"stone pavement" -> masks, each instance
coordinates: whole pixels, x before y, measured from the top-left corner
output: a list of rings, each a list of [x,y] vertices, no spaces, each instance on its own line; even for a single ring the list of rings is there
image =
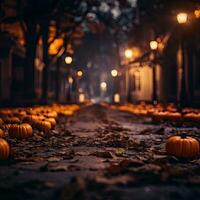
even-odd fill
[[[191,135],[199,139],[200,129],[192,126],[182,127],[178,127],[167,123],[163,124],[154,123],[150,118],[137,117],[127,113],[113,110],[106,106],[98,105],[93,105],[84,107],[73,116],[68,118],[59,118],[56,128],[47,134],[34,130],[34,136],[29,139],[19,141],[11,139],[9,141],[13,149],[14,157],[8,161],[0,161],[0,183],[1,199],[31,200],[48,199],[70,200],[87,199],[91,200],[100,199],[104,200],[125,199],[143,200],[148,198],[150,200],[160,199],[164,200],[173,199],[199,199],[200,195],[200,160],[179,160],[173,157],[167,157],[165,154],[165,144],[166,140],[169,136],[181,131],[186,131]]]

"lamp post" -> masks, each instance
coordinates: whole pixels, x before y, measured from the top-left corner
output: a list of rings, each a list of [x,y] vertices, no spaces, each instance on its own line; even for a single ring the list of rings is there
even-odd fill
[[[117,93],[117,87],[118,89],[117,85],[118,81],[117,82],[118,74],[118,70],[116,69],[112,69],[111,71],[111,75],[113,78],[113,93],[112,97],[113,99],[112,99],[115,103],[115,98],[114,98],[116,93]]]
[[[181,111],[182,111],[182,109],[186,104],[187,103],[186,96],[186,91],[185,74],[185,66],[186,68],[185,61],[185,55],[184,34],[183,29],[185,24],[187,23],[188,19],[188,14],[183,12],[177,14],[177,21],[180,26],[180,41],[181,59],[181,63],[178,63],[178,66],[179,64],[181,70],[180,79],[180,83],[178,91],[178,110]]]
[[[80,98],[84,97],[84,94],[79,94],[79,92],[82,76],[83,78],[83,71],[82,70],[78,70],[76,73],[77,77],[76,82],[77,80],[76,90],[76,94],[78,94],[78,102],[80,102],[84,99],[81,100]],[[77,98],[77,95],[76,96]]]
[[[157,104],[157,90],[156,75],[156,53],[158,52],[156,52],[158,48],[158,42],[154,40],[152,41],[150,41],[150,48],[152,51],[153,58],[152,61],[153,65],[152,66],[152,77],[153,81],[152,96],[152,100],[153,104]]]
[[[131,92],[131,88],[129,74],[129,67],[126,72],[126,77],[127,91],[127,102],[131,103],[132,99]],[[124,54],[126,59],[130,61],[133,59],[133,50],[129,48],[125,50]]]

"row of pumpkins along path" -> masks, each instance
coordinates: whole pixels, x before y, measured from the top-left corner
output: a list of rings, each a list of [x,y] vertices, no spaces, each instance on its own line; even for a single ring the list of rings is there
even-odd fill
[[[113,105],[108,106],[112,109],[120,110],[121,111],[130,113],[138,117],[149,117],[153,120],[150,122],[160,124],[167,122],[170,123],[184,127],[185,126],[195,126],[199,127],[200,117],[200,109],[194,108],[185,108],[180,111],[175,104],[171,103],[171,104],[164,105],[159,103],[155,105],[146,103],[142,102],[139,104],[135,104]],[[189,137],[186,133],[180,134],[175,133],[175,135],[168,138],[165,145],[166,147],[166,154],[172,156],[185,159],[194,159],[199,158],[200,150],[199,142],[197,138]],[[109,105],[104,105],[107,106]]]
[[[62,116],[67,117],[73,115],[75,111],[79,110],[81,106],[75,105],[77,104],[67,105],[54,104],[50,106],[37,106],[29,108],[18,108],[10,109],[8,108],[0,109],[0,160],[5,160],[9,158],[12,153],[12,148],[7,141],[7,138],[13,138],[19,140],[27,138],[32,136],[34,132],[34,129],[37,129],[46,133],[55,128],[57,121],[58,116]]]
[[[68,117],[74,114],[74,112],[81,108],[77,105],[55,105],[57,104],[49,106],[37,106],[30,108],[5,109],[0,109],[0,160],[5,160],[9,158],[12,153],[10,146],[7,141],[8,138],[14,138],[17,140],[23,139],[29,137],[33,135],[35,128],[42,132],[46,133],[53,129],[57,122],[57,118],[59,115]],[[199,157],[199,143],[197,139],[192,137],[187,136],[186,134],[181,134],[183,135],[179,135],[171,136],[166,142],[166,154],[168,155],[175,156],[181,158],[191,159],[195,159]],[[127,111],[123,108],[129,108],[128,111],[132,110],[136,109],[136,105],[127,105],[119,107],[110,107],[112,108],[116,108],[123,111]],[[137,105],[137,109],[147,109],[149,105],[148,106],[141,104],[142,105]],[[173,108],[171,105],[168,109],[173,113]],[[157,109],[161,107],[157,107]],[[197,110],[194,111],[197,112]]]
[[[165,105],[160,103],[154,105],[152,104],[148,104],[143,102],[139,104],[131,104],[119,105],[111,106],[111,108],[116,109],[134,114],[139,116],[143,116],[152,117],[154,121],[155,120],[160,121],[165,120],[184,121],[184,122],[188,121],[189,122],[200,122],[200,109],[187,107],[180,110],[177,107],[174,103],[168,104]]]

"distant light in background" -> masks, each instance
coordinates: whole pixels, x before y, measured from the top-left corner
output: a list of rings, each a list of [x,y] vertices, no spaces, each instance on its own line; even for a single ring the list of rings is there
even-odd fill
[[[198,9],[194,11],[194,14],[196,18],[200,18],[200,10]]]
[[[85,101],[85,95],[83,94],[79,94],[79,102],[82,103]]]
[[[125,57],[129,59],[133,57],[133,51],[130,49],[126,49],[125,52]]]
[[[182,13],[177,14],[177,20],[179,24],[185,24],[187,22],[188,18],[188,14],[184,12],[180,12]]]
[[[91,68],[92,67],[92,63],[90,62],[87,63],[87,68]]]
[[[82,75],[83,77],[83,73],[80,69],[78,72],[77,70],[77,76],[81,77]]]
[[[138,47],[134,47],[132,48],[133,56],[131,56],[135,59],[139,58],[141,55],[141,51]]]
[[[115,93],[114,96],[114,102],[116,103],[120,103],[120,97],[119,93]]]
[[[137,0],[128,0],[128,1],[131,5],[132,7],[136,7],[137,3]]]
[[[114,78],[115,77],[118,75],[118,71],[116,69],[112,69],[114,70],[111,70],[111,74]]]
[[[72,77],[68,77],[68,81],[71,85],[73,82],[73,78]]]
[[[65,59],[65,63],[67,64],[71,64],[73,60],[71,56],[66,56]]]
[[[158,47],[158,42],[156,41],[150,41],[150,46],[151,50],[156,50]]]
[[[105,12],[105,13],[109,11],[110,7],[106,2],[101,2],[99,9],[101,12]]]
[[[62,46],[64,42],[62,38],[58,38],[54,40],[50,45],[48,51],[50,55],[54,55],[58,53],[60,47]]]
[[[84,91],[82,90],[84,89],[80,88],[78,90],[80,93]]]
[[[100,85],[101,90],[106,91],[107,89],[107,83],[105,82],[101,82]]]

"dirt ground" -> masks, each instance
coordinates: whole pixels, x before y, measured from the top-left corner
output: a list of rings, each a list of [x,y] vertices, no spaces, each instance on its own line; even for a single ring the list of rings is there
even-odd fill
[[[9,140],[15,154],[13,158],[8,161],[0,161],[0,182],[1,200],[13,199],[20,200],[37,200],[41,199],[46,200],[58,199],[59,200],[81,200],[85,199],[94,200],[120,200],[118,199],[150,200],[163,199],[161,200],[176,199],[200,199],[200,160],[180,160],[174,157],[168,157],[165,153],[165,143],[167,138],[171,135],[183,132],[200,139],[200,129],[192,125],[165,123],[155,123],[149,118],[138,117],[128,113],[117,111],[101,105],[94,105],[81,108],[73,117],[65,118],[59,118],[56,128],[47,134],[34,130],[34,137],[24,140]]]

